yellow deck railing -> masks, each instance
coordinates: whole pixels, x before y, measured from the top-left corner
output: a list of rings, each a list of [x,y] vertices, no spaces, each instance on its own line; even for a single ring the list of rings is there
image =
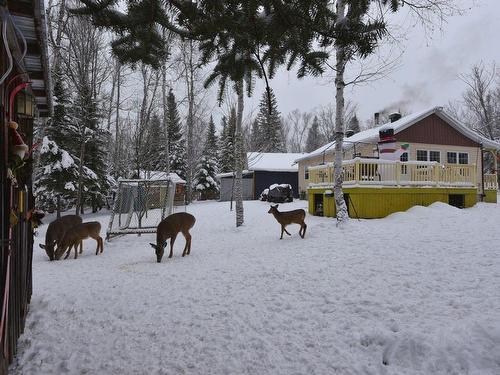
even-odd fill
[[[498,190],[498,176],[495,174],[485,174],[484,177],[484,189],[487,190]]]
[[[442,164],[435,162],[410,161],[404,162],[375,159],[357,159],[343,161],[343,185],[347,186],[352,185],[404,186],[426,186],[449,187],[476,187],[478,183],[476,165],[471,164],[463,165]],[[324,165],[309,167],[309,177],[307,183],[317,185],[333,185],[333,162]],[[486,178],[485,174],[485,186],[496,186],[496,175]]]

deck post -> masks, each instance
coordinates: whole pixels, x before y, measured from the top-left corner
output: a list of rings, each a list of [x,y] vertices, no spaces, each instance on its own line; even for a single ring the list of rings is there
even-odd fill
[[[361,160],[357,159],[355,161],[355,183],[358,184],[360,180],[360,161]]]
[[[433,166],[434,170],[433,177],[434,175],[434,181],[436,186],[440,186],[440,174],[441,164],[437,164]]]
[[[401,174],[401,162],[398,160],[397,160],[395,165],[396,171],[396,183],[398,187],[400,186]]]

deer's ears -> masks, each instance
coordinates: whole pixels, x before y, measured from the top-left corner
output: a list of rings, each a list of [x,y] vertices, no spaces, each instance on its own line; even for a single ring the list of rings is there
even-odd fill
[[[157,245],[152,243],[149,244],[156,250],[157,249]]]
[[[275,204],[277,205],[271,206],[274,208],[278,208],[279,204]]]
[[[46,248],[45,245],[41,244],[39,244],[40,248],[45,249]]]

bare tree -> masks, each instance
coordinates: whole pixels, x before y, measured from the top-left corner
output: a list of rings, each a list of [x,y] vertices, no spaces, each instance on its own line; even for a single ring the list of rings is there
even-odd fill
[[[313,114],[309,112],[301,112],[297,109],[288,114],[284,121],[284,127],[289,128],[289,135],[288,139],[289,149],[290,152],[304,152],[305,148],[305,142],[307,135],[308,128],[310,127],[313,118]]]
[[[459,76],[462,81],[466,84],[467,88],[463,95],[463,100],[465,119],[469,126],[487,138],[494,140],[500,138],[500,86],[499,71],[494,63],[487,67],[482,61],[472,67],[470,72]]]

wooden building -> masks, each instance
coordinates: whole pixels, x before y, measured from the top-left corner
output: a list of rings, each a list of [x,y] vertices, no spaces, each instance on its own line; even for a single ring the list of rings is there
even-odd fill
[[[441,107],[434,107],[424,111],[400,118],[396,116],[392,122],[356,134],[345,139],[343,146],[344,159],[343,163],[344,177],[343,188],[351,217],[371,218],[384,217],[391,213],[405,210],[415,205],[428,205],[437,201],[445,202],[460,207],[470,207],[479,201],[496,202],[498,185],[497,174],[498,167],[497,156],[500,149],[500,144],[481,136],[463,125],[444,111]],[[332,142],[296,160],[299,165],[299,189],[307,192],[310,213],[328,216],[335,216],[335,207],[333,195],[333,157],[334,142]],[[393,131],[395,148],[400,151],[397,160],[387,160],[381,149],[380,132]]]
[[[0,299],[1,303],[0,332],[0,374],[5,373],[16,352],[16,343],[19,336],[23,331],[32,289],[31,265],[33,246],[33,216],[34,200],[32,192],[32,152],[34,147],[33,134],[34,120],[38,117],[47,117],[51,112],[51,94],[48,63],[45,13],[43,0],[1,0],[0,5],[1,30],[0,47],[0,181],[1,198],[0,249]]]

